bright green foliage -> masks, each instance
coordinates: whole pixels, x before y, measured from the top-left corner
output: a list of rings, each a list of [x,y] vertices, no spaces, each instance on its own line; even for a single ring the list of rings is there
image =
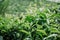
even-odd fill
[[[36,0],[35,1],[34,0],[33,1],[31,0],[31,4],[30,5],[28,5],[28,8],[24,11],[25,12],[25,14],[22,13],[18,15],[18,14],[14,14],[14,11],[13,11],[13,14],[9,14],[9,12],[8,13],[6,11],[4,12],[5,13],[6,12],[5,17],[3,17],[0,15],[0,36],[2,36],[4,40],[45,40],[46,39],[46,40],[60,40],[60,13],[58,8],[59,8],[59,5],[57,5],[57,3],[55,4],[54,2],[52,5],[51,3],[47,2],[46,1],[44,2],[44,1],[41,1],[41,3],[38,1],[38,3],[36,2]],[[4,13],[2,12],[3,9],[0,7],[0,9],[2,9],[0,13]],[[18,10],[20,11],[19,8],[21,7],[19,6]],[[31,5],[32,4],[32,2],[35,4]],[[22,2],[22,0],[18,0]],[[5,4],[5,2],[3,2]],[[26,1],[25,2],[23,1],[25,3]],[[5,6],[8,7],[6,6],[7,4]],[[16,10],[14,9],[16,11]],[[15,0],[16,1],[16,0]],[[30,0],[29,0],[30,1]],[[34,2],[33,2],[34,1]],[[48,4],[49,3],[49,4]],[[25,4],[24,4],[25,5]],[[38,7],[38,8],[37,7]],[[5,9],[5,8],[4,8]],[[9,8],[8,8],[9,9]],[[25,8],[24,9],[25,9]],[[11,11],[11,10],[10,11]],[[25,11],[26,11],[26,12]]]

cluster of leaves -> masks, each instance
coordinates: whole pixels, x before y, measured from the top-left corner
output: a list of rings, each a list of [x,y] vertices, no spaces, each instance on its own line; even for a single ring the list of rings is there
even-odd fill
[[[36,13],[33,13],[31,14],[31,13],[28,13],[24,15],[24,14],[21,14],[21,16],[20,17],[17,17],[15,16],[14,18],[12,15],[11,17],[0,17],[0,35],[3,36],[4,40],[44,40],[45,37],[47,37],[46,39],[48,40],[48,38],[52,40],[60,40],[58,38],[60,38],[59,36],[60,36],[60,27],[59,27],[60,26],[60,22],[59,22],[60,20],[59,20],[60,16],[59,16],[60,14],[52,14],[50,13],[49,14],[45,12],[40,12],[39,10],[38,11],[36,11]],[[51,36],[51,38],[47,36],[52,35],[52,34],[57,34],[57,36],[56,35]],[[49,15],[50,14],[50,15]],[[56,36],[56,37],[55,36]]]
[[[36,2],[37,4],[34,5],[35,6],[30,8],[31,4],[27,10],[26,14],[24,14],[22,13],[22,14],[20,14],[20,16],[16,16],[12,14],[12,15],[9,15],[7,14],[5,15],[5,17],[0,16],[0,34],[3,37],[4,40],[60,40],[60,19],[59,18],[60,18],[59,10],[57,9],[58,7],[56,7],[56,5],[53,4],[54,6],[52,6],[51,4],[49,5],[48,3],[44,5],[44,3],[46,3],[45,1],[44,3],[40,3],[39,0],[38,3]],[[3,9],[1,10],[0,13],[4,13],[1,11],[4,10],[6,5],[4,6],[4,9],[0,7],[0,9]],[[39,8],[39,6],[37,5],[38,4],[44,7]],[[6,4],[8,3],[5,2]],[[37,6],[38,6],[38,9]],[[43,5],[44,5],[44,6]],[[3,7],[3,6],[2,6]],[[48,7],[47,7],[48,6]]]

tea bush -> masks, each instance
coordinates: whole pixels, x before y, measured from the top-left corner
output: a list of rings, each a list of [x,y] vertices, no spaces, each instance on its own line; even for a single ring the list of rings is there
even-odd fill
[[[58,38],[60,38],[59,36],[60,36],[59,34],[60,34],[60,27],[59,27],[60,26],[60,23],[59,22],[57,22],[59,20],[60,17],[59,17],[59,14],[53,14],[54,15],[48,16],[48,19],[46,15],[48,14],[44,12],[42,13],[38,11],[36,12],[36,15],[34,15],[35,13],[32,14],[29,14],[28,13],[24,15],[19,17],[11,17],[11,18],[7,18],[7,17],[0,17],[0,35],[3,36],[4,40],[25,40],[25,39],[27,40],[30,39],[31,40],[32,39],[32,40],[44,40],[45,37],[48,37],[49,35],[52,35],[52,34],[57,34],[56,38],[55,35],[54,36],[51,36],[51,38],[50,38],[51,40],[53,39],[54,40],[56,39],[56,40],[60,40]],[[54,37],[54,38],[52,38],[52,37]],[[25,38],[28,38],[28,39]],[[52,18],[54,18],[52,19]],[[53,17],[52,17],[53,16]],[[48,39],[47,40],[48,40]]]
[[[59,20],[60,16],[60,15],[57,9],[57,8],[59,7],[55,7],[59,5],[54,5],[52,8],[50,3],[50,5],[48,4],[46,4],[41,8],[38,7],[38,9],[36,5],[38,4],[34,4],[34,8],[33,6],[32,8],[30,4],[27,10],[26,8],[26,13],[25,14],[21,13],[19,16],[12,14],[11,15],[6,13],[6,15],[2,17],[0,14],[0,36],[4,37],[3,38],[3,40],[60,40],[60,18]],[[40,5],[43,5],[41,4],[37,3]],[[57,10],[57,14],[56,11],[56,9]],[[43,3],[44,5],[44,2]],[[48,5],[50,6],[47,6]],[[0,8],[1,8],[1,7],[0,6]],[[3,10],[3,9],[2,8],[2,10]],[[3,12],[2,11],[2,13],[3,13]],[[4,11],[4,13],[5,13],[5,12]]]

